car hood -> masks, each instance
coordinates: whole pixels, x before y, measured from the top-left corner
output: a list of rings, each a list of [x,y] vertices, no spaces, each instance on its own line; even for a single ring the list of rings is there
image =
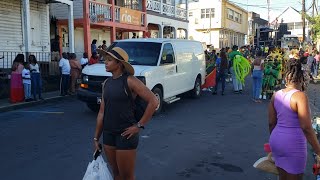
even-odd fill
[[[106,72],[105,65],[103,64],[92,64],[94,65],[89,65],[85,66],[85,67],[82,71],[83,74],[97,76],[112,76],[112,74],[108,72]],[[133,65],[135,72],[134,76],[144,76],[144,72],[150,69],[154,68],[154,66],[147,66],[137,65]]]

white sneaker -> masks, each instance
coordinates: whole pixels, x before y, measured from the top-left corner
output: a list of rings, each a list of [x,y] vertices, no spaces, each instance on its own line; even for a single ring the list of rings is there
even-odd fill
[[[263,100],[266,100],[267,99],[266,95],[263,95]]]
[[[261,96],[260,94],[259,99],[262,99],[262,95]]]

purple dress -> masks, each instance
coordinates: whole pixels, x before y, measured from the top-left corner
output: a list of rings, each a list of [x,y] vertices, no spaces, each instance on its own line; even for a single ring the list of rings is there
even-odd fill
[[[306,138],[301,128],[297,113],[292,110],[290,106],[290,101],[293,94],[299,90],[294,89],[287,92],[281,90],[275,93],[274,106],[277,116],[277,122],[276,126],[271,133],[269,141],[273,157],[274,157],[276,166],[283,169],[287,172],[291,174],[303,174],[306,166],[307,156],[307,145]]]

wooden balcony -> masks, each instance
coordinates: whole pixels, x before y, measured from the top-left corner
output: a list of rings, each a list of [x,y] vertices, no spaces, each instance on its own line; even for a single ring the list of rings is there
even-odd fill
[[[185,20],[187,19],[187,10],[185,9],[170,5],[162,3],[162,5],[160,1],[154,0],[147,0],[147,10],[156,12],[162,14],[164,14],[168,16],[177,18]]]
[[[146,13],[144,12],[126,8],[117,6],[113,6],[113,8],[111,4],[104,4],[96,2],[90,1],[89,4],[89,15],[91,24],[108,22],[117,22],[119,23],[132,25],[139,26],[143,26],[145,25],[145,21]],[[114,12],[114,14],[111,13]]]

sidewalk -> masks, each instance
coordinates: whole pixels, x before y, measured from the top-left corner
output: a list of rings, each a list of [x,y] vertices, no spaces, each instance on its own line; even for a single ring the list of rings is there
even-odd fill
[[[41,100],[29,102],[14,103],[10,103],[9,99],[0,99],[0,112],[12,111],[13,110],[24,108],[30,106],[48,103],[48,102],[52,102],[64,99],[74,97],[72,96],[60,96],[60,91],[52,91],[54,92],[50,92],[42,93],[42,98],[43,96],[44,100]]]

